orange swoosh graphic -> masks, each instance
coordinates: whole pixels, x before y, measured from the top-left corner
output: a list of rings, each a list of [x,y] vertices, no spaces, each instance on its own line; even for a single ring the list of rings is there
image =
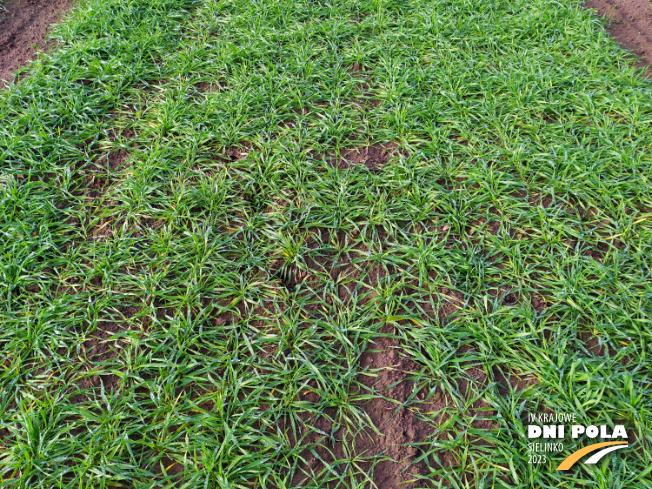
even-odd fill
[[[577,461],[585,455],[601,448],[614,445],[621,445],[628,444],[628,442],[606,442],[602,443],[599,443],[587,446],[575,452],[570,455],[558,466],[556,470],[567,470],[571,468]]]

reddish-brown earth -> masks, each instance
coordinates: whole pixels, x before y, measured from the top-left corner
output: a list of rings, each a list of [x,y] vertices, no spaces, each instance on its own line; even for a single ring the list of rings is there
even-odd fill
[[[647,76],[652,77],[652,33],[652,2],[648,0],[589,0],[586,4],[587,8],[595,9],[601,14],[613,21],[608,30],[615,40],[630,49],[639,59],[637,66],[642,67],[647,66]]]
[[[410,409],[404,405],[413,393],[413,383],[409,378],[409,373],[419,369],[411,360],[399,356],[399,340],[392,337],[378,337],[372,350],[364,352],[360,363],[363,368],[373,370],[380,369],[377,377],[363,376],[362,382],[374,391],[384,396],[373,398],[364,408],[369,417],[381,434],[370,433],[360,434],[356,448],[361,453],[377,455],[383,454],[390,459],[378,463],[373,473],[375,486],[381,489],[423,487],[423,481],[419,482],[415,476],[429,474],[425,463],[416,461],[420,454],[418,448],[413,445],[423,442],[431,431],[430,427],[416,416],[415,410]],[[446,407],[444,402],[430,408],[436,412]]]
[[[364,165],[370,170],[378,170],[390,160],[394,151],[397,147],[396,143],[391,142],[385,145],[377,144],[367,147],[353,148],[345,152],[342,159],[338,165],[340,169],[345,169],[360,165]]]
[[[401,356],[399,342],[394,334],[380,336],[361,359],[361,366],[371,375],[361,375],[362,384],[379,395],[368,402],[361,402],[359,406],[379,431],[361,430],[353,438],[342,428],[334,432],[334,425],[325,415],[311,422],[314,432],[307,437],[307,442],[319,444],[314,455],[305,451],[306,468],[295,480],[295,484],[305,482],[311,478],[305,474],[323,472],[325,464],[332,464],[341,470],[338,461],[357,458],[356,466],[369,477],[373,475],[373,487],[380,489],[407,489],[424,486],[424,480],[419,480],[419,476],[427,476],[429,472],[425,463],[419,459],[421,454],[417,445],[424,441],[432,429],[426,422],[420,419],[417,407],[406,406],[413,395],[414,382],[408,376],[418,368],[413,362]],[[441,398],[429,405],[430,410],[439,411],[447,406]],[[341,484],[331,482],[325,487],[336,488],[345,487]],[[329,407],[325,413],[332,418],[337,412]],[[371,458],[381,460],[372,468]],[[372,487],[368,480],[362,487]],[[355,478],[362,483],[361,473]],[[304,426],[301,435],[305,434],[308,427]],[[314,401],[309,395],[303,400]],[[333,438],[323,437],[324,432]],[[390,328],[386,333],[393,333]]]
[[[51,24],[55,23],[60,17],[62,13],[68,10],[72,4],[74,0],[10,0],[4,5],[5,11],[0,10],[0,82],[10,80],[13,72],[34,57],[36,51],[44,49],[46,45],[45,38]]]

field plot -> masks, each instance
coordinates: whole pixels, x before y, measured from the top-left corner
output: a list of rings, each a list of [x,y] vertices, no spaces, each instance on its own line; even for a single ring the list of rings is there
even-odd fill
[[[84,0],[53,34],[59,46],[20,73],[23,81],[0,93],[0,352],[0,486],[23,488],[459,488],[651,488],[652,456],[651,387],[652,253],[652,85],[580,2],[481,0],[419,1],[153,0]],[[632,448],[567,472],[554,470],[568,453],[550,454],[546,463],[530,464],[525,427],[529,413],[575,413],[584,424],[625,424]]]

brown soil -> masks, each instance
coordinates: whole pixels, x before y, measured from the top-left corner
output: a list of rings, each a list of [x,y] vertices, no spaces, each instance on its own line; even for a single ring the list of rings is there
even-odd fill
[[[496,431],[499,424],[486,417],[496,413],[478,394],[490,381],[482,370],[464,362],[466,377],[455,381],[459,393],[466,401],[468,410],[462,417],[473,419],[463,432],[454,433],[442,428],[451,418],[453,412],[459,412],[452,397],[439,389],[427,398],[425,390],[417,391],[411,376],[419,367],[409,359],[401,355],[400,343],[393,328],[385,327],[384,334],[361,356],[361,367],[368,373],[358,377],[364,387],[377,395],[371,401],[357,403],[380,433],[362,429],[351,439],[344,428],[335,431],[337,413],[334,408],[327,408],[322,416],[306,420],[301,430],[301,444],[317,444],[314,452],[307,450],[302,454],[305,464],[292,485],[302,485],[318,474],[324,474],[325,464],[332,465],[337,472],[343,472],[343,460],[356,460],[355,465],[359,471],[355,478],[360,487],[378,489],[400,489],[438,487],[444,482],[441,475],[435,473],[458,467],[464,457],[455,449],[432,450],[431,440],[434,436],[444,442],[454,436],[465,436],[475,445],[487,449],[492,446],[467,430]],[[537,383],[535,378],[525,378],[496,370],[497,381],[503,383],[501,392],[504,396],[512,389],[518,391]],[[471,487],[475,487],[472,473],[464,471],[463,480]],[[302,401],[316,402],[320,399],[314,392],[303,395]],[[333,489],[343,487],[343,483],[332,480],[323,486]],[[462,348],[460,355],[466,354]]]
[[[367,370],[370,375],[362,375],[358,378],[365,387],[383,397],[376,397],[370,401],[359,403],[359,407],[364,411],[380,434],[368,429],[359,431],[352,440],[343,427],[333,433],[334,424],[328,417],[337,418],[334,408],[326,408],[325,415],[315,420],[308,420],[301,433],[308,436],[302,442],[317,443],[316,454],[304,451],[306,465],[292,484],[305,483],[314,474],[323,473],[324,467],[322,461],[343,468],[335,461],[356,460],[356,467],[372,480],[375,489],[390,489],[424,487],[424,479],[419,480],[419,476],[427,476],[429,471],[425,463],[420,460],[422,454],[418,446],[432,432],[432,428],[420,418],[419,411],[414,407],[408,407],[411,398],[421,399],[413,394],[414,382],[409,379],[410,373],[417,370],[416,365],[410,360],[399,355],[399,341],[393,334],[378,338],[361,359],[361,367]],[[446,406],[443,400],[428,406],[428,410],[439,411]],[[314,394],[308,394],[303,400],[315,403]],[[326,487],[339,488],[342,484],[331,482]],[[368,480],[361,487],[372,488]],[[308,425],[312,425],[312,433],[307,433]],[[355,478],[361,483],[362,473]]]
[[[398,145],[393,142],[385,144],[376,144],[366,147],[353,148],[348,150],[343,154],[343,158],[339,163],[338,167],[343,170],[357,166],[364,165],[370,170],[377,170],[382,168],[391,158]]]
[[[652,3],[648,0],[588,0],[586,4],[587,8],[595,9],[610,20],[614,21],[608,30],[618,42],[624,45],[637,55],[639,59],[637,66],[642,67],[647,67],[647,75],[652,78],[652,30]]]
[[[76,381],[76,387],[82,391],[73,398],[73,402],[81,402],[89,399],[88,393],[93,390],[103,387],[106,391],[111,392],[119,389],[122,380],[116,374],[106,372],[101,366],[106,363],[116,359],[119,355],[112,340],[115,334],[120,333],[120,327],[114,323],[110,322],[95,330],[91,336],[83,343],[84,354],[86,361],[84,366],[87,372],[98,372],[91,375],[86,375]]]
[[[427,424],[416,416],[416,409],[410,409],[405,405],[413,394],[414,381],[409,380],[409,373],[417,371],[417,367],[411,360],[398,356],[399,340],[392,336],[378,338],[370,351],[365,352],[361,359],[361,368],[370,370],[381,369],[377,377],[364,376],[361,382],[386,398],[377,397],[363,407],[371,420],[382,434],[365,434],[359,437],[355,451],[368,455],[384,455],[389,458],[377,464],[373,473],[374,484],[380,489],[423,487],[424,480],[419,481],[415,476],[427,476],[429,471],[423,461],[417,462],[421,450],[413,444],[421,444],[432,430]],[[429,406],[431,411],[439,411],[446,407],[445,402],[440,401],[437,405]]]
[[[15,70],[24,65],[34,56],[36,49],[40,50],[46,47],[45,37],[51,24],[57,21],[63,13],[71,7],[73,0],[9,0],[4,6],[7,11],[0,11],[0,81],[8,81]]]

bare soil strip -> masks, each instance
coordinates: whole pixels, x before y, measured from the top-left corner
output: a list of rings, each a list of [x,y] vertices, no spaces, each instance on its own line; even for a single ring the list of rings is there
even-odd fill
[[[36,51],[46,47],[45,38],[51,24],[55,23],[60,17],[62,13],[68,10],[72,6],[73,0],[10,0],[4,6],[7,11],[0,11],[0,81],[7,81],[11,79],[13,72],[33,58]]]
[[[647,76],[652,78],[652,2],[648,0],[589,0],[586,4],[587,8],[595,9],[613,22],[608,30],[617,41],[631,50],[639,59],[637,66],[642,67],[647,67]]]

